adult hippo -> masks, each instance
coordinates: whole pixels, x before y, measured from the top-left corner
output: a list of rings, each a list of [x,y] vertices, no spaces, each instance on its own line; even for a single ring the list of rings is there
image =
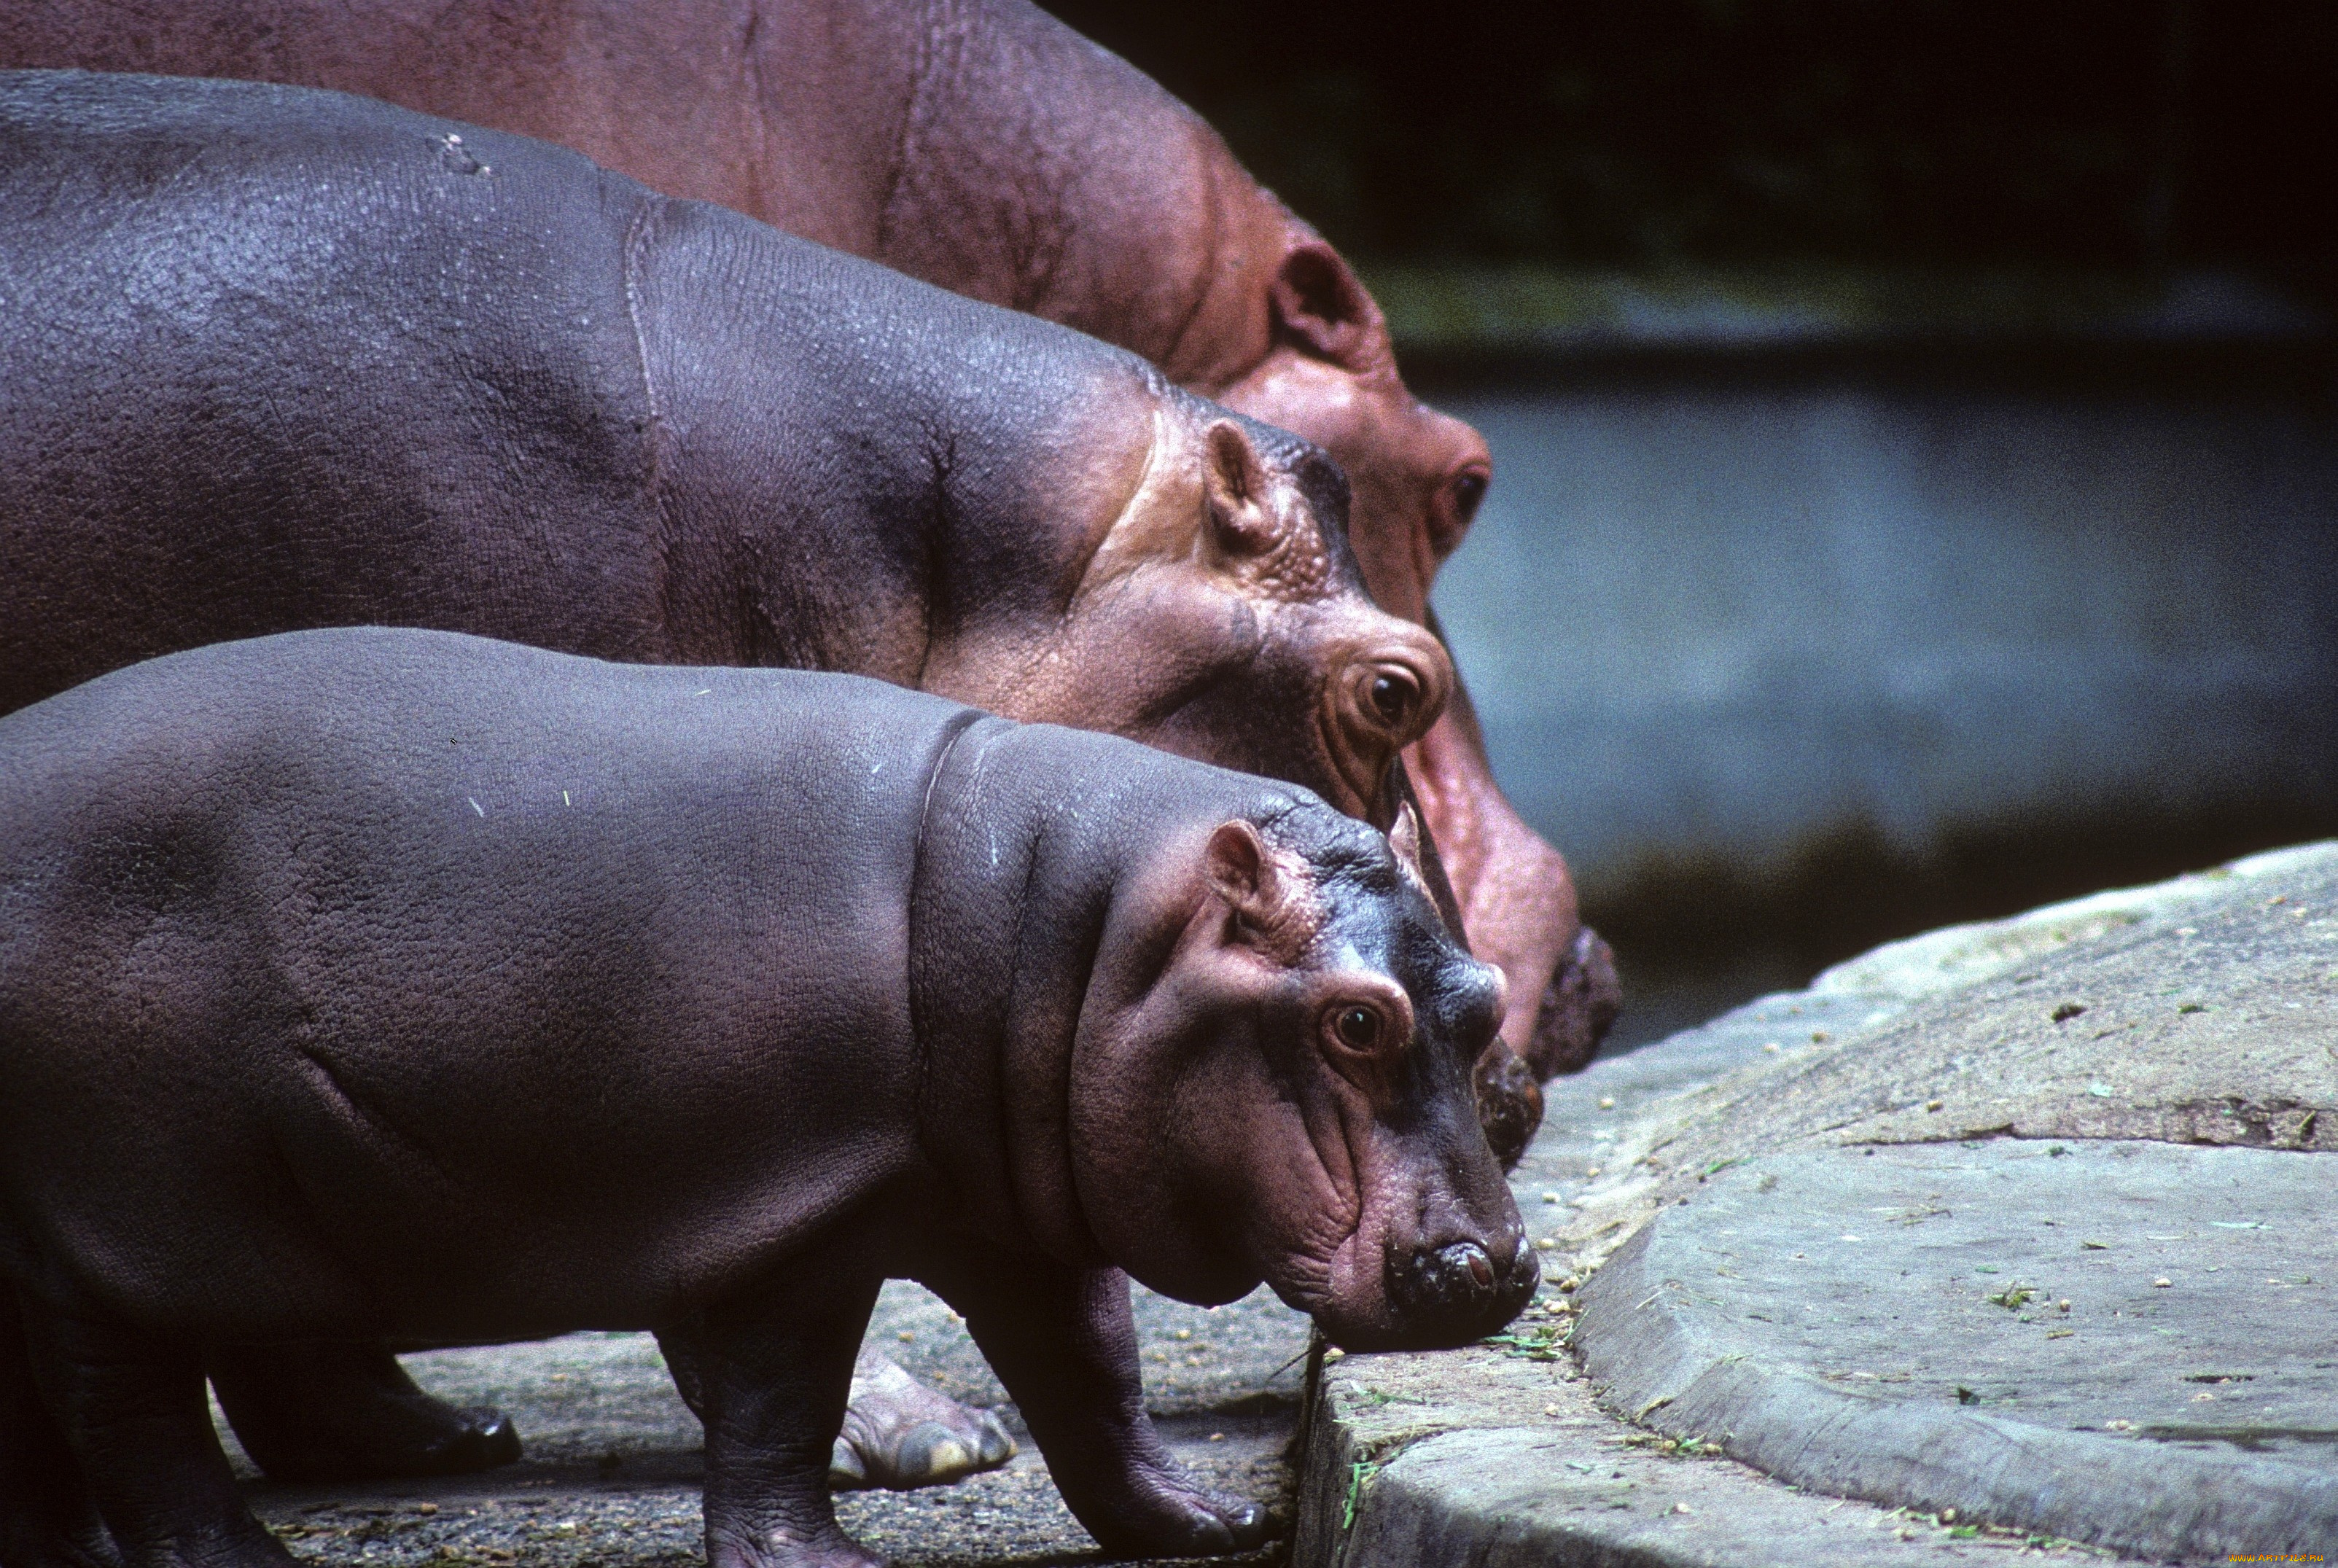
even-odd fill
[[[1349,813],[1381,821],[1390,768],[1443,706],[1451,669],[1433,637],[1368,601],[1343,537],[1340,475],[1312,446],[1178,390],[1136,357],[1027,316],[977,304],[703,203],[670,200],[553,145],[459,126],[344,94],[234,83],[38,72],[0,74],[0,710],[161,652],[316,623],[426,623],[613,658],[850,670],[1026,719],[1079,725],[1307,785]]]
[[[1367,599],[1341,534],[1339,474],[1313,447],[1175,389],[1136,357],[1036,318],[967,300],[703,203],[668,200],[564,150],[330,93],[227,83],[27,72],[0,77],[0,712],[148,655],[279,630],[363,622],[434,625],[628,661],[807,666],[872,674],[1011,715],[1094,728],[1304,784],[1349,812],[1380,818],[1399,750],[1422,733],[1451,683],[1442,648]],[[369,1475],[474,1466],[516,1452],[506,1428],[425,1401],[382,1351],[358,1368],[273,1355],[221,1365],[221,1394],[253,1455],[277,1475]],[[888,1485],[934,1479],[1008,1453],[1004,1434],[946,1406],[864,1401],[840,1462]]]
[[[1380,311],[1337,252],[1250,177],[1211,128],[1149,79],[1022,0],[0,0],[0,64],[250,78],[339,89],[567,144],[668,194],[712,201],[977,299],[1039,314],[1137,351],[1186,387],[1320,443],[1346,470],[1355,489],[1351,534],[1366,585],[1383,607],[1428,623],[1430,578],[1465,533],[1490,475],[1490,456],[1475,430],[1418,402],[1402,383]],[[1459,704],[1409,752],[1409,764],[1478,951],[1507,972],[1513,1004],[1503,1031],[1533,1071],[1508,1066],[1511,1138],[1536,1119],[1534,1079],[1584,1065],[1616,1012],[1616,975],[1606,946],[1581,927],[1567,867],[1498,790],[1467,704]]]
[[[245,1508],[202,1400],[203,1355],[217,1344],[392,1335],[447,1339],[650,1328],[687,1367],[707,1426],[706,1550],[714,1568],[875,1563],[836,1527],[824,1464],[879,1282],[915,1277],[953,1303],[1023,1410],[1068,1504],[1107,1548],[1135,1554],[1218,1553],[1259,1543],[1262,1511],[1201,1490],[1145,1417],[1123,1270],[1181,1299],[1223,1303],[1264,1281],[1351,1348],[1452,1346],[1495,1330],[1533,1294],[1537,1259],[1474,1114],[1469,1071],[1501,1015],[1501,978],[1455,944],[1400,848],[1305,792],[1081,730],[1020,724],[847,675],[609,664],[449,633],[362,628],[207,647],[120,671],[0,720],[0,1263],[24,1330],[0,1340],[0,1505],[15,1564],[60,1562],[109,1533],[123,1568],[291,1564]]]

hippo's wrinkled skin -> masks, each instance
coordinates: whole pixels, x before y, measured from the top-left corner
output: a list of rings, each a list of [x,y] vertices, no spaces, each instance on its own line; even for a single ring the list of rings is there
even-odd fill
[[[1451,684],[1441,647],[1367,601],[1341,534],[1339,476],[1311,447],[1168,387],[1141,360],[1057,327],[952,296],[702,204],[667,201],[563,151],[327,93],[34,72],[0,79],[0,711],[150,654],[284,629],[361,622],[439,625],[616,659],[808,665],[873,674],[1026,718],[1094,727],[1302,783],[1362,814]],[[221,1396],[252,1453],[276,1475],[318,1477],[472,1469],[516,1453],[509,1429],[423,1400],[385,1354],[327,1347],[221,1364]],[[956,1454],[924,1454],[898,1402],[841,1463],[889,1485],[946,1478],[1009,1453],[1003,1433],[969,1416],[948,1424]]]
[[[1442,707],[1450,667],[1433,637],[1369,603],[1341,537],[1340,477],[1312,447],[1172,387],[1135,357],[1024,315],[981,306],[702,203],[670,201],[553,145],[472,130],[343,94],[238,83],[36,72],[0,75],[0,707],[12,708],[140,658],[214,641],[323,623],[424,623],[618,659],[846,669],[1015,716],[1096,728],[1307,785],[1358,816],[1374,811],[1392,761]]]
[[[1074,1511],[1113,1551],[1219,1552],[1257,1542],[1257,1510],[1198,1490],[1145,1420],[1122,1270],[1185,1300],[1226,1301],[1262,1279],[1353,1348],[1451,1345],[1493,1330],[1532,1294],[1536,1259],[1474,1113],[1468,1073],[1500,1017],[1501,978],[1455,945],[1399,848],[1304,792],[1084,731],[1015,724],[881,683],[820,673],[609,664],[444,632],[349,628],[219,645],[136,666],[0,720],[0,1250],[24,1334],[0,1338],[0,1507],[9,1563],[64,1563],[109,1533],[125,1568],[290,1563],[247,1513],[205,1415],[202,1357],[217,1344],[393,1336],[448,1339],[651,1327],[693,1372],[708,1427],[707,1548],[714,1568],[872,1563],[836,1528],[824,1472],[866,1316],[884,1276],[921,1279],[956,1306],[1017,1401]]]
[[[0,0],[0,64],[250,78],[339,89],[564,143],[669,194],[712,201],[962,293],[1071,325],[1144,355],[1182,385],[1321,444],[1354,485],[1352,538],[1366,584],[1382,606],[1424,623],[1434,570],[1461,540],[1490,475],[1490,456],[1475,430],[1418,402],[1402,383],[1381,312],[1335,250],[1251,178],[1212,129],[1157,84],[1022,0]],[[1538,1117],[1533,1078],[1582,1066],[1616,1012],[1616,979],[1605,944],[1583,933],[1565,862],[1518,817],[1493,780],[1476,726],[1456,710],[1409,752],[1409,764],[1478,952],[1505,969],[1513,999],[1504,1034],[1528,1062],[1525,1095],[1497,1118]]]

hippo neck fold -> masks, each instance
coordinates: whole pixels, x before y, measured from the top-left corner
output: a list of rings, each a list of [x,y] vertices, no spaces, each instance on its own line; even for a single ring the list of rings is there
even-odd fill
[[[1161,753],[1115,738],[1047,726],[1015,725],[984,716],[951,742],[928,786],[910,896],[909,1001],[922,1057],[918,1135],[939,1182],[987,1238],[1018,1250],[1040,1250],[1078,1266],[1106,1261],[1083,1211],[1073,1160],[1071,1090],[1074,1044],[1100,958],[1125,972],[1166,962],[1175,927],[1145,952],[1102,952],[1106,929],[1134,887],[1186,837],[1197,845],[1217,820],[1259,810],[1258,797],[1274,787],[1200,764],[1164,763]]]
[[[1161,386],[1139,359],[1091,339],[968,299],[700,202],[655,201],[628,231],[627,287],[653,414],[646,463],[662,519],[688,519],[665,531],[664,612],[675,659],[844,670],[965,699],[929,669],[957,639],[994,626],[1052,626],[1092,545],[1099,497],[1115,494],[1142,463]]]
[[[1071,1039],[1109,892],[1109,880],[1052,863],[1042,842],[1047,828],[1003,752],[1015,731],[1003,721],[984,716],[952,739],[928,783],[910,893],[909,963],[911,1016],[920,1052],[918,1135],[943,1183],[985,1236],[1019,1250],[1034,1248],[1082,1263],[1095,1261],[1097,1250],[1069,1189],[1068,1147],[1060,1126],[1066,1104]]]

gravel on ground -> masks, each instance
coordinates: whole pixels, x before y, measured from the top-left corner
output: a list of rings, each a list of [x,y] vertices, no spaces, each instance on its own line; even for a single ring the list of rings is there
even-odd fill
[[[256,1511],[302,1561],[398,1568],[678,1568],[704,1561],[699,1497],[703,1433],[677,1395],[649,1335],[578,1334],[545,1342],[427,1352],[405,1358],[418,1382],[455,1404],[494,1404],[514,1416],[527,1448],[520,1464],[477,1476],[366,1485],[290,1486],[265,1482],[232,1446]],[[888,1285],[871,1325],[871,1338],[915,1375],[960,1400],[999,1408],[1021,1450],[1003,1471],[909,1494],[864,1491],[841,1497],[838,1512],[848,1531],[904,1568],[1041,1568],[1105,1560],[1062,1503],[1029,1437],[960,1323],[938,1298],[905,1281]],[[1260,1501],[1286,1524],[1292,1505],[1288,1449],[1298,1410],[1310,1326],[1264,1291],[1216,1309],[1191,1308],[1138,1289],[1135,1296],[1149,1400],[1176,1455],[1214,1487]],[[1288,1554],[1281,1538],[1258,1553],[1209,1561],[1221,1568],[1261,1568]]]

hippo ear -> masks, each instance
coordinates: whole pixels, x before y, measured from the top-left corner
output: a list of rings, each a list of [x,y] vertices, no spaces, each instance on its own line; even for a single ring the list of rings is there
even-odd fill
[[[1231,419],[1213,422],[1206,433],[1205,484],[1213,536],[1221,548],[1233,555],[1255,555],[1272,547],[1280,533],[1278,519],[1270,501],[1267,468],[1247,432]]]
[[[1277,338],[1295,341],[1314,356],[1353,370],[1368,369],[1375,343],[1384,336],[1377,306],[1339,253],[1321,239],[1298,243],[1284,258],[1270,289]]]
[[[1212,834],[1205,854],[1205,874],[1213,890],[1233,915],[1227,930],[1230,940],[1260,949],[1283,964],[1296,963],[1320,927],[1321,916],[1311,878],[1298,858],[1268,847],[1250,822],[1237,818],[1222,823]]]
[[[1411,802],[1407,799],[1400,806],[1396,819],[1387,834],[1389,844],[1400,869],[1413,886],[1434,904],[1438,902],[1422,864],[1422,830]]]

